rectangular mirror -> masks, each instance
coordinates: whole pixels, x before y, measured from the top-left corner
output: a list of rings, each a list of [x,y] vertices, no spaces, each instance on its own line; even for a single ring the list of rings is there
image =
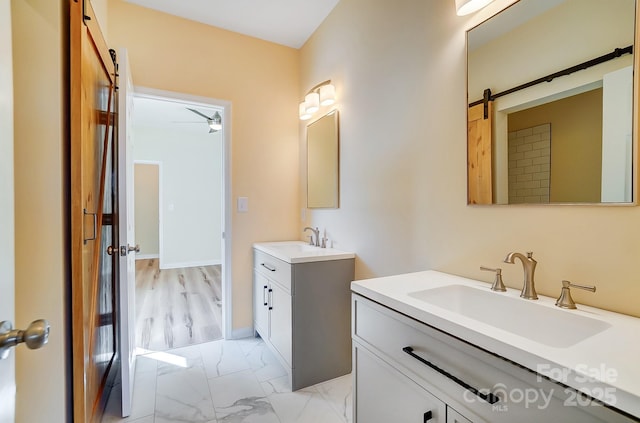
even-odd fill
[[[307,208],[338,208],[339,204],[339,130],[338,111],[334,110],[307,126]]]
[[[633,201],[633,160],[636,142],[633,138],[634,55],[636,0],[521,0],[467,32],[468,144],[468,204],[580,203],[629,203]]]

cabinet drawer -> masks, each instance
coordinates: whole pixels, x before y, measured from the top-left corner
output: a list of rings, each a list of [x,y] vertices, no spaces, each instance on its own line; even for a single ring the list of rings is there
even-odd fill
[[[261,251],[254,249],[254,264],[256,271],[269,279],[278,283],[284,287],[287,292],[291,292],[291,264],[285,262]]]
[[[545,379],[515,364],[440,331],[357,295],[353,295],[353,341],[363,342],[390,364],[422,386],[428,391],[475,422],[524,422],[556,421],[581,423],[592,422],[627,422],[631,420],[613,410],[591,403],[589,399],[576,394],[573,390]],[[490,393],[498,399],[492,404],[485,400],[494,400],[485,396]],[[473,389],[484,395],[485,399],[473,393]]]

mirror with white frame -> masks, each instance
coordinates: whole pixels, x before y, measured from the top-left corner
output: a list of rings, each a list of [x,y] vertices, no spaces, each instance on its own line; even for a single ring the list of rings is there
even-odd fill
[[[468,134],[468,203],[474,204],[569,203],[629,203],[633,201],[633,157],[637,142],[633,138],[634,82],[633,67],[636,8],[635,0],[521,0],[467,32],[467,82],[469,111]]]
[[[339,208],[339,130],[338,111],[335,109],[307,126],[307,208]]]

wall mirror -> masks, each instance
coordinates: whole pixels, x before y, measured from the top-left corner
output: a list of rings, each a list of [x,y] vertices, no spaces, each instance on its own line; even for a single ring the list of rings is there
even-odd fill
[[[634,78],[635,0],[521,0],[467,32],[468,144],[468,204],[568,203],[575,204],[614,203],[629,203],[633,201],[633,167],[636,142],[633,138]]]
[[[334,110],[307,126],[307,208],[338,208],[339,204],[339,128],[338,111]]]

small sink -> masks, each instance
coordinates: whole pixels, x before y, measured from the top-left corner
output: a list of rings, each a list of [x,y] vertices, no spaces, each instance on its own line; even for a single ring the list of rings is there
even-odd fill
[[[275,243],[271,244],[271,248],[277,249],[289,254],[294,255],[302,253],[319,253],[323,251],[318,247],[307,244],[302,242],[293,241],[291,242],[285,242]]]
[[[446,310],[457,313],[494,327],[551,347],[562,348],[569,347],[611,327],[609,323],[576,314],[574,312],[552,308],[523,299],[510,297],[503,294],[479,289],[463,285],[449,285],[442,287],[412,292],[409,296]]]
[[[253,246],[260,250],[289,263],[300,263],[343,259],[354,258],[355,254],[330,248],[322,248],[310,245],[302,241],[282,241],[280,242],[257,243]]]

